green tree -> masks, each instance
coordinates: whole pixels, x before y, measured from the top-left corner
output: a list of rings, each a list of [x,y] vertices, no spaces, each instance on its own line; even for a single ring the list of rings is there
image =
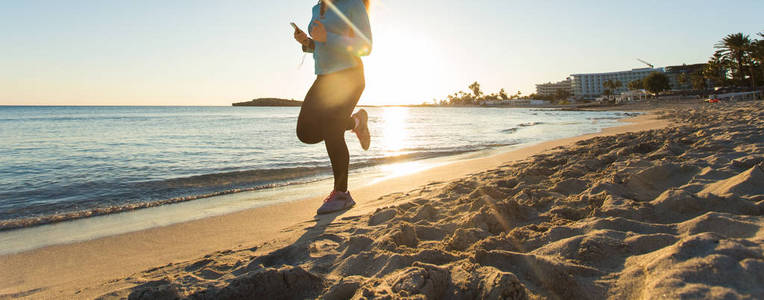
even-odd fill
[[[627,88],[630,90],[638,90],[643,89],[643,85],[642,80],[638,79],[633,81],[632,81],[627,84]]]
[[[480,100],[482,97],[483,93],[480,89],[480,85],[477,81],[468,86],[468,88],[473,92],[474,96],[475,101],[476,100]]]
[[[614,95],[617,88],[623,85],[620,81],[606,80],[607,81],[603,82],[603,86],[605,89],[604,93],[608,98],[609,99],[611,95]]]
[[[689,80],[694,90],[704,90],[706,87],[706,80],[703,75],[702,71],[690,75],[690,76]]]
[[[509,98],[507,94],[506,93],[504,88],[502,88],[501,90],[500,88],[499,95],[500,99],[504,100],[508,100]]]
[[[750,51],[750,55],[753,61],[758,64],[761,69],[762,77],[759,78],[764,79],[764,33],[757,33],[763,39],[756,40],[751,43]]]
[[[686,73],[682,73],[678,75],[677,80],[680,86],[679,85],[678,89],[684,89],[684,88],[689,81],[689,78],[687,74]]]
[[[741,83],[745,81],[745,76],[744,67],[748,60],[748,51],[750,50],[751,42],[749,35],[746,35],[742,33],[737,33],[733,34],[730,34],[723,38],[720,42],[715,45],[721,55],[726,56],[731,61],[735,62],[737,77],[736,79]],[[752,73],[751,72],[752,85],[755,86],[755,81]]]
[[[710,58],[703,70],[703,74],[706,79],[710,80],[713,84],[717,84],[725,87],[728,83],[728,74],[730,70],[731,61],[719,51],[716,51]]]
[[[611,80],[607,80],[603,82],[602,85],[605,89],[610,89],[611,85],[612,85],[612,81]]]
[[[653,72],[643,79],[645,89],[651,93],[656,94],[666,90],[670,90],[670,85],[668,77],[664,74],[660,72]]]
[[[568,100],[566,99],[570,97],[570,93],[568,90],[562,89],[556,89],[555,92],[554,99],[558,101],[558,102],[562,102],[564,100]]]

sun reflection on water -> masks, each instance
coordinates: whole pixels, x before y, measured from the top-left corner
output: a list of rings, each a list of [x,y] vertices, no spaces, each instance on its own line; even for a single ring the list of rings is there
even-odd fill
[[[409,117],[409,108],[405,107],[387,107],[382,111],[381,121],[382,135],[380,144],[385,156],[392,156],[401,154],[402,150],[406,148],[408,138],[409,134],[406,128],[406,123]]]
[[[369,184],[373,184],[389,179],[402,176],[411,174],[431,168],[439,165],[434,163],[427,164],[416,161],[408,162],[398,163],[383,165],[379,166],[379,169],[384,176],[381,176],[370,181]]]

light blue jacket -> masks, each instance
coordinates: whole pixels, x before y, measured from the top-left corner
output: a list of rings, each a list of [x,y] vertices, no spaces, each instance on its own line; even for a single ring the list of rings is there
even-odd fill
[[[370,54],[372,47],[372,37],[367,10],[362,0],[333,0],[334,6],[346,16],[348,21],[355,25],[356,31],[327,4],[324,18],[320,17],[320,5],[315,5],[312,10],[312,17],[308,32],[313,28],[315,20],[319,20],[324,26],[327,32],[327,42],[319,42],[311,41],[310,47],[303,47],[304,52],[312,52],[315,63],[315,74],[319,75],[332,73],[357,66],[360,62],[360,56],[366,56]]]

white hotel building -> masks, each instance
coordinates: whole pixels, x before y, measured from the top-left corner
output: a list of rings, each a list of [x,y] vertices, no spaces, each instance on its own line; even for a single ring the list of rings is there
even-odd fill
[[[622,86],[616,90],[613,94],[618,94],[627,91],[627,86],[629,82],[641,79],[653,72],[664,72],[663,68],[640,68],[628,71],[582,74],[574,74],[570,75],[573,95],[578,99],[590,99],[595,98],[603,94],[605,89],[602,84],[608,80],[617,81],[622,82]]]
[[[536,84],[536,94],[542,96],[552,96],[556,95],[557,91],[561,90],[565,91],[569,93],[569,95],[573,95],[571,88],[572,87],[570,78],[567,78],[566,80],[554,83],[550,82],[541,84]]]

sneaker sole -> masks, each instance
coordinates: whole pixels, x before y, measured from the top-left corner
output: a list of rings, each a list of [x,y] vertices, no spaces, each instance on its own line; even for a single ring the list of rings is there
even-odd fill
[[[368,130],[368,114],[364,109],[360,109],[362,110],[359,110],[358,114],[360,118],[359,122],[360,126],[359,130],[355,131],[358,138],[361,143],[361,145],[364,150],[368,150],[370,146],[370,134]],[[364,133],[367,137],[368,135],[368,143],[364,145],[363,140],[365,140],[361,137],[361,133]]]
[[[322,215],[329,214],[342,211],[347,210],[354,207],[355,205],[355,203],[353,203],[348,206],[345,206],[341,209],[330,211],[322,212],[318,212],[315,214],[319,215]]]

